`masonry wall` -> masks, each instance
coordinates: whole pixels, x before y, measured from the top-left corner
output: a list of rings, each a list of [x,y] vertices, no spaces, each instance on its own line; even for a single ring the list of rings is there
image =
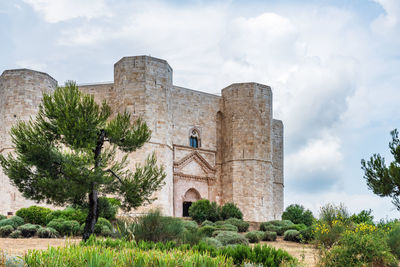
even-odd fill
[[[273,219],[280,219],[283,211],[284,195],[283,196],[284,186],[284,176],[283,172],[284,168],[283,163],[284,165],[284,154],[283,131],[283,125],[282,121],[273,119],[272,130],[273,152],[272,156],[273,168],[273,175],[274,179],[273,184],[273,196],[274,210]]]
[[[27,121],[37,113],[39,105],[41,101],[43,92],[51,92],[57,87],[57,81],[47,74],[27,69],[20,69],[16,70],[5,70],[0,77],[0,153],[5,155],[13,151],[10,134],[11,127],[19,120]],[[6,214],[9,212],[14,212],[23,207],[36,204],[32,201],[29,201],[22,197],[21,193],[11,184],[9,179],[5,175],[0,166],[0,214]]]

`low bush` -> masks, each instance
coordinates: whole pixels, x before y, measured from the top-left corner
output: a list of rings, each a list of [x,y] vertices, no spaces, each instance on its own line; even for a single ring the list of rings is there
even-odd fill
[[[12,228],[17,228],[17,227],[22,225],[24,224],[24,220],[20,217],[18,216],[14,216],[8,219],[5,219],[0,221],[0,228],[1,226],[10,225],[14,227]]]
[[[17,230],[21,231],[22,238],[23,237],[27,238],[31,237],[35,235],[37,231],[40,227],[39,225],[29,224],[25,224],[18,227]]]
[[[22,236],[22,234],[20,230],[15,230],[8,236],[11,238],[21,238]]]
[[[4,219],[8,219],[7,218],[6,216],[0,214],[0,221]]]
[[[204,242],[208,245],[211,246],[218,248],[222,246],[222,244],[218,239],[214,238],[206,237],[208,238],[204,238],[203,241]]]
[[[223,246],[229,245],[240,244],[248,245],[248,240],[242,235],[235,232],[225,231],[220,233],[215,237],[215,238],[220,241]]]
[[[31,206],[27,208],[22,208],[17,211],[16,215],[24,219],[24,222],[27,223],[41,225],[46,225],[47,221],[46,219],[47,215],[51,213],[52,211],[51,209],[37,206]]]
[[[183,226],[184,228],[192,232],[197,231],[198,227],[199,228],[197,223],[193,221],[188,221],[184,220],[183,222],[182,220]]]
[[[215,202],[210,202],[210,201],[206,199],[202,199],[195,202],[190,206],[189,211],[189,216],[194,220],[199,223],[201,223],[206,220],[208,220],[214,222],[219,220],[220,218],[219,212],[219,208]]]
[[[392,253],[399,259],[400,259],[400,224],[396,224],[390,232],[389,231],[388,238],[388,242],[387,240],[388,245],[390,248]]]
[[[248,232],[245,236],[249,241],[251,243],[256,243],[260,242],[263,238],[265,234],[264,232],[260,231],[250,231],[252,232]]]
[[[217,229],[218,230],[229,231],[238,232],[238,228],[235,226],[231,224],[225,223],[224,224],[215,226]]]
[[[268,223],[261,223],[259,228],[261,232],[262,231],[268,231],[277,232],[281,230],[281,227]]]
[[[283,239],[287,241],[300,242],[300,232],[296,230],[288,230],[284,232]]]
[[[309,243],[310,241],[314,240],[314,228],[311,226],[304,229],[300,230],[300,238],[301,242],[305,243]]]
[[[104,225],[103,225],[101,230],[99,234],[105,237],[108,237],[112,235],[112,232],[108,226]]]
[[[203,226],[198,229],[199,233],[207,237],[211,237],[214,231],[218,230],[215,226],[211,226],[208,225],[204,226]]]
[[[39,238],[57,238],[59,235],[58,231],[50,227],[42,227],[37,230],[37,234]]]
[[[193,245],[199,243],[199,241],[205,236],[196,229],[195,231],[193,228],[184,228],[183,235],[183,236],[181,239],[182,243],[187,244]],[[190,229],[192,230],[189,230]]]
[[[356,266],[397,266],[397,261],[394,255],[390,251],[390,249],[386,242],[385,234],[378,231],[371,231],[346,231],[343,235],[339,242],[334,245],[330,250],[325,250],[320,260],[319,265],[322,266],[335,266],[339,267]]]
[[[225,221],[225,222],[229,224],[231,224],[237,227],[239,232],[247,232],[249,227],[249,223],[244,221],[240,219],[234,218],[230,218]]]
[[[202,222],[201,225],[202,226],[207,226],[205,225],[210,226],[214,226],[215,224],[215,223],[208,220],[206,220]]]
[[[277,237],[277,233],[276,232],[266,231],[264,234],[263,238],[261,239],[264,241],[276,241]]]
[[[137,223],[134,228],[134,236],[137,241],[141,240],[158,242],[160,241],[162,242],[181,239],[184,231],[184,226],[181,220],[177,218],[171,217],[162,216],[159,210],[156,211],[152,211],[146,215],[139,218]]]
[[[285,210],[282,215],[282,219],[285,220],[289,220],[295,224],[303,224],[307,226],[311,226],[314,220],[314,217],[311,211],[304,208],[304,206],[297,204],[293,204],[288,206]]]
[[[98,218],[97,223],[95,225],[94,231],[96,234],[100,234],[105,226],[107,228],[111,231],[112,227],[111,223],[106,219],[104,218],[99,217],[101,218]]]
[[[339,220],[334,220],[330,226],[329,224],[322,221],[317,221],[317,222],[315,226],[314,235],[316,243],[316,246],[321,245],[328,248],[332,246],[333,244],[339,240],[341,236],[346,230],[346,229],[350,229],[348,225],[344,222]]]
[[[225,203],[221,208],[220,213],[220,217],[224,220],[231,218],[243,219],[243,214],[239,208],[233,203]]]
[[[57,210],[50,213],[46,216],[46,222],[48,223],[53,220],[56,219],[63,219],[67,221],[77,221],[80,225],[85,222],[88,213],[80,209],[76,209],[71,207],[69,207],[63,210]]]
[[[14,230],[13,226],[9,225],[4,225],[6,226],[1,226],[0,229],[0,236],[2,237],[6,237],[10,235]]]
[[[54,229],[58,231],[61,236],[71,236],[78,235],[80,232],[80,226],[78,222],[73,220],[65,220],[61,218],[57,219],[54,219],[50,222],[46,226]]]

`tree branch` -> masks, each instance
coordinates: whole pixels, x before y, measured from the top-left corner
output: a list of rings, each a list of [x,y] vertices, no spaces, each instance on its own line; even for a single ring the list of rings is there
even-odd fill
[[[121,184],[123,184],[123,182],[121,178],[112,170],[110,169],[108,169],[105,171],[109,172],[120,181]]]

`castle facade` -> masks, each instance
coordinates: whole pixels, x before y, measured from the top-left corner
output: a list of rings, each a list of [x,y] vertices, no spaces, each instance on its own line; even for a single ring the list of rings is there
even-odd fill
[[[145,157],[155,150],[159,164],[163,164],[167,175],[164,187],[154,195],[158,198],[151,204],[140,208],[134,213],[142,213],[151,208],[160,208],[164,214],[179,217],[188,215],[188,209],[191,203],[199,199],[208,199],[219,204],[234,202],[242,210],[245,220],[257,222],[280,219],[283,209],[283,125],[281,121],[273,119],[272,104],[272,92],[269,86],[256,83],[236,83],[222,89],[221,96],[210,94],[173,85],[173,72],[167,61],[147,56],[122,57],[114,66],[114,82],[79,86],[81,91],[94,95],[96,102],[106,100],[114,112],[127,110],[135,117],[142,117],[147,123],[152,131],[151,140],[141,149],[130,154],[130,168],[134,168],[136,163],[144,162]],[[19,120],[27,120],[37,112],[43,92],[52,92],[57,86],[57,81],[47,74],[27,69],[5,70],[0,77],[0,153],[6,154],[13,151],[9,130]],[[21,208],[36,204],[30,200],[24,199],[0,168],[0,214],[7,215],[15,212]]]

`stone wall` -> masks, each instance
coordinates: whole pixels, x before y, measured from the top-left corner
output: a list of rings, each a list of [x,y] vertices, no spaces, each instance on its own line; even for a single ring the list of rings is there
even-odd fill
[[[11,127],[19,120],[27,121],[37,113],[39,105],[41,101],[43,92],[51,92],[57,87],[57,81],[48,75],[44,73],[26,69],[20,69],[16,70],[5,70],[0,77],[0,152],[4,155],[12,151],[12,146],[10,134]],[[10,180],[5,175],[0,166],[0,214],[6,215],[9,212],[14,212],[23,207],[36,204],[32,201],[27,201],[15,187],[11,185]]]

